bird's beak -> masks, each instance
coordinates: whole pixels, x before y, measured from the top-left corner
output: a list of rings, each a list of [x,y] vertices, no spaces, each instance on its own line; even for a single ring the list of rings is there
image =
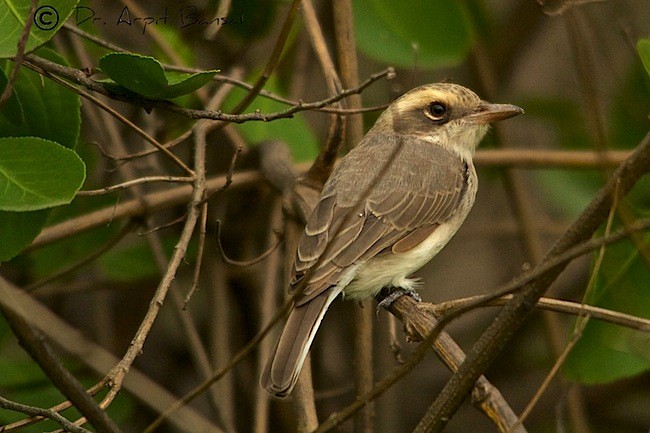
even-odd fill
[[[509,104],[495,104],[484,102],[482,102],[474,112],[466,117],[467,118],[481,124],[487,124],[507,119],[520,114],[525,113],[523,109],[517,106]]]

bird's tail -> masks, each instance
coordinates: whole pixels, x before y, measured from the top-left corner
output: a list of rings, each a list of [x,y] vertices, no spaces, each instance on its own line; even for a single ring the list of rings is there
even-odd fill
[[[291,392],[297,380],[313,340],[323,318],[330,304],[340,292],[336,287],[332,287],[304,304],[294,306],[289,315],[276,346],[261,376],[261,385],[270,393],[277,397],[284,398]]]

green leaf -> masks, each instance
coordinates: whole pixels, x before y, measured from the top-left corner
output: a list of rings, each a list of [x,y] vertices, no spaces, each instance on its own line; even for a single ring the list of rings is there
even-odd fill
[[[0,112],[0,136],[32,136],[55,141],[64,146],[72,149],[76,146],[80,131],[81,118],[80,113],[81,102],[78,95],[30,70],[24,67],[19,72],[13,91],[22,109],[22,122],[17,122],[16,114],[10,112],[16,108],[5,105]],[[36,54],[42,57],[60,64],[66,65],[66,61],[50,49],[40,48]]]
[[[25,68],[21,68],[13,89],[12,96],[0,111],[0,137],[31,137],[23,139],[30,143],[42,139],[47,143],[45,147],[59,151],[62,145],[71,149],[76,146],[80,129],[80,96]],[[0,211],[0,256],[0,262],[9,260],[25,248],[40,233],[50,214],[50,209],[28,212]],[[51,160],[42,161],[50,154],[39,155],[34,153],[31,145],[20,146],[19,156],[23,164],[27,164],[26,172],[18,174],[22,183],[43,182],[44,167],[57,171]],[[0,198],[1,209],[25,210],[44,207],[42,201],[35,202],[23,202],[22,199],[31,200],[27,195],[16,202],[11,202],[11,197],[3,194]],[[0,165],[5,166],[7,154],[16,151],[16,144],[22,139],[2,139],[0,147]],[[71,150],[66,152],[66,160],[74,160],[72,169],[82,181],[85,175],[83,165]],[[41,48],[36,51],[38,55],[60,64],[66,64],[65,60],[49,49]],[[56,185],[62,180],[57,173],[47,179],[47,184]],[[1,78],[6,77],[4,70],[0,75],[0,86],[4,89],[5,83]],[[34,179],[25,178],[31,173],[37,172]],[[67,177],[67,181],[63,181],[63,187],[74,178]],[[9,180],[2,174],[1,183]],[[9,140],[12,144],[5,146],[5,140]],[[5,71],[9,68],[10,63],[6,62]],[[10,190],[16,192],[14,184]],[[8,167],[12,171],[18,167]],[[64,202],[71,198],[67,195]],[[35,165],[29,164],[30,159]]]
[[[48,41],[53,37],[71,14],[77,4],[78,0],[58,0],[49,4],[39,3],[29,35],[25,52],[29,52]],[[3,6],[0,10],[0,28],[2,32],[0,39],[0,58],[7,58],[15,56],[17,52],[17,46],[24,30],[29,13],[31,0],[3,0]]]
[[[590,384],[609,382],[641,373],[650,369],[650,337],[647,333],[591,319],[584,331],[582,337],[575,346],[564,364],[564,372],[570,379]],[[646,251],[643,255],[632,240],[628,240],[614,244],[608,247],[599,271],[594,289],[587,300],[588,304],[623,312],[645,318],[650,318],[650,289],[647,284],[650,279],[650,264],[647,260],[650,252],[650,232],[639,236],[636,241]]]
[[[463,61],[469,52],[471,43],[470,36],[470,27],[464,9],[458,1],[411,0],[408,4],[387,0],[353,0],[357,46],[366,55],[378,61],[401,67],[409,67],[432,68],[455,65]]]
[[[637,44],[637,49],[639,53],[641,59],[647,73],[650,77],[650,39],[640,39]]]
[[[111,53],[102,57],[99,61],[99,67],[117,86],[108,84],[111,91],[127,93],[131,92],[148,98],[157,100],[172,99],[192,92],[207,84],[219,70],[213,70],[192,74],[169,71],[165,71],[160,63],[155,58],[127,53]]]
[[[17,97],[14,89],[12,89],[11,95],[0,111],[0,116],[5,122],[17,125],[18,126],[22,125],[24,121],[24,116],[22,107]],[[4,71],[0,69],[0,94],[2,94],[8,82],[7,76],[5,75]]]
[[[75,152],[51,141],[33,137],[8,137],[0,139],[0,191],[4,191],[0,198],[0,210],[11,211],[27,211],[43,209],[69,203],[82,185],[85,178],[85,166],[83,162]]]
[[[306,121],[302,116],[298,115],[293,118],[272,120],[268,122],[254,121],[236,125],[247,142],[254,145],[266,140],[279,140],[287,143],[291,151],[293,159],[297,162],[313,160],[318,154],[318,140]],[[263,113],[270,113],[280,111],[287,108],[285,104],[259,96],[250,104],[249,111],[258,110]],[[248,93],[240,88],[236,88],[231,91],[224,104],[225,110],[231,110]],[[267,82],[264,89],[277,94],[283,94],[276,78],[272,77]]]
[[[33,241],[40,232],[45,224],[52,209],[46,209],[44,210],[29,212],[8,212],[0,211],[0,239],[3,239],[0,243],[0,262],[4,262],[16,256]]]

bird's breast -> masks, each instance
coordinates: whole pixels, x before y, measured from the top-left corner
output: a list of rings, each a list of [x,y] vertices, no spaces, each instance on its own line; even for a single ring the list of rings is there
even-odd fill
[[[458,230],[466,218],[474,202],[477,187],[475,173],[470,177],[466,192],[459,203],[457,211],[446,221],[439,224],[436,228],[428,237],[415,247],[404,253],[397,253],[388,252],[381,254],[355,266],[353,278],[344,290],[346,298],[357,299],[362,299],[375,296],[384,287],[397,287],[412,289],[416,281],[407,277],[423,266],[439,253],[450,240]]]

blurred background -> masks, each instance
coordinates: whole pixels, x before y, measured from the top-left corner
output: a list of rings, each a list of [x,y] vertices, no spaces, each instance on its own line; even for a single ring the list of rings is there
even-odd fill
[[[592,1],[486,1],[473,0],[396,2],[352,0],[359,82],[391,65],[397,71],[393,80],[379,79],[360,94],[363,107],[381,107],[361,114],[366,132],[386,104],[409,89],[425,83],[448,80],[469,87],[487,101],[520,105],[527,113],[494,128],[484,140],[475,160],[481,184],[474,209],[451,243],[417,274],[424,281],[420,294],[425,301],[442,302],[492,291],[535,265],[596,194],[618,162],[593,163],[594,157],[548,159],[559,151],[626,151],[638,145],[647,133],[650,108],[649,65],[644,66],[637,42],[650,36],[650,9],[646,0]],[[126,432],[141,432],[164,408],[163,391],[180,397],[223,366],[259,332],[281,305],[284,288],[283,247],[265,260],[244,267],[223,263],[216,241],[219,220],[224,254],[234,260],[249,261],[270,248],[283,224],[278,192],[258,177],[254,181],[236,182],[210,199],[206,237],[198,289],[183,308],[193,278],[199,241],[196,235],[133,371],[108,412]],[[154,57],[163,64],[200,70],[220,69],[218,79],[194,93],[174,100],[185,107],[202,108],[213,92],[229,90],[220,109],[229,113],[247,92],[238,86],[228,90],[223,76],[254,85],[268,61],[291,5],[290,1],[89,1],[80,1],[63,28],[46,46],[76,68],[96,68],[100,57],[117,48]],[[45,246],[35,245],[2,265],[0,272],[65,322],[119,359],[127,349],[149,305],[180,232],[187,206],[182,202],[131,220],[120,219]],[[650,340],[647,334],[593,320],[525,423],[529,432],[647,432],[650,427]],[[258,385],[260,366],[279,327],[217,383],[188,406],[206,422],[197,428],[173,416],[156,431],[293,432],[297,420],[291,401],[269,400]],[[650,319],[649,236],[647,232],[609,248],[594,275],[594,254],[574,260],[546,296],[581,302],[592,279],[587,302]],[[238,147],[235,173],[258,168],[257,143],[270,139],[285,141],[298,171],[307,169],[328,137],[329,113],[306,110],[289,119],[228,125],[207,135],[208,177],[224,176]],[[574,330],[575,316],[537,311],[486,374],[517,413],[523,410],[568,342]],[[178,169],[159,153],[134,159],[117,159],[151,149],[130,127],[110,118],[85,99],[82,104],[81,138],[76,149],[88,167],[87,190],[153,174],[178,175]],[[353,323],[357,302],[334,302],[311,350],[319,420],[355,401]],[[451,374],[433,353],[374,403],[374,432],[411,432]],[[293,101],[317,101],[332,96],[310,38],[310,22],[299,11],[277,65],[263,89]],[[49,407],[65,400],[20,347],[5,322],[0,321],[0,395],[38,407]],[[102,99],[161,143],[169,143],[191,129],[195,120],[158,110],[148,113],[139,106]],[[173,187],[159,184],[99,196],[81,197],[50,215],[50,225]],[[400,365],[389,345],[389,314],[380,310],[373,319],[373,369],[377,381]],[[498,308],[488,306],[463,315],[446,328],[466,351],[495,316]],[[48,336],[71,371],[90,387],[114,365],[100,365],[85,356],[72,356],[56,338]],[[617,210],[614,228],[649,214],[650,183],[644,178]],[[337,67],[337,2],[313,1],[317,19],[331,57]],[[497,431],[490,421],[467,401],[446,428],[446,432]],[[289,105],[258,96],[245,112],[277,112]],[[192,139],[183,140],[172,151],[191,164]],[[98,257],[50,282],[42,281],[95,253]],[[397,322],[402,359],[408,357],[416,344],[406,342]],[[55,423],[43,422],[19,431],[56,430]],[[23,416],[3,410],[0,422],[7,425]],[[354,432],[354,423],[346,420],[337,431]],[[520,159],[529,150],[538,150],[533,162]],[[502,150],[521,157],[509,161],[499,156]],[[163,250],[151,250],[154,235]],[[65,331],[53,322],[53,334]],[[343,152],[355,143],[344,142]]]

